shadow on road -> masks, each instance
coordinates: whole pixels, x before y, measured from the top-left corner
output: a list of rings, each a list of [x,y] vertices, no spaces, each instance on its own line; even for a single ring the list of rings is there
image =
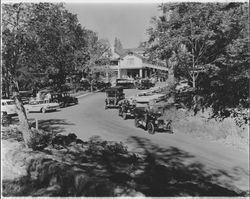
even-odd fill
[[[62,126],[71,125],[76,125],[73,123],[66,122],[66,120],[62,119],[49,119],[47,120],[39,120],[38,123],[39,129],[41,129],[45,131],[50,132],[56,133],[65,132],[65,128]],[[32,127],[35,127],[35,123],[33,120]]]
[[[219,170],[209,170],[202,164],[195,161],[194,156],[178,148],[174,147],[162,148],[152,143],[149,139],[133,136],[129,138],[128,142],[142,151],[138,153],[129,152],[123,143],[111,142],[103,140],[98,136],[93,137],[88,141],[79,140],[73,133],[68,135],[58,135],[53,138],[52,145],[43,150],[42,154],[47,156],[45,157],[33,158],[31,162],[28,162],[28,175],[16,181],[4,181],[4,196],[83,196],[98,197],[131,196],[177,197],[184,196],[244,196],[249,194],[233,187],[233,182],[237,179],[225,171]],[[42,123],[45,127],[48,125],[65,124],[65,121],[57,120],[46,120]],[[240,172],[239,167],[235,171]]]
[[[225,171],[219,170],[207,170],[204,165],[193,160],[194,156],[186,152],[175,147],[161,148],[151,143],[149,139],[132,136],[127,140],[137,148],[143,149],[142,155],[145,157],[144,165],[143,169],[138,176],[135,177],[136,186],[135,189],[143,193],[147,196],[219,196],[235,196],[239,195],[240,191],[233,188],[232,182],[237,179]]]

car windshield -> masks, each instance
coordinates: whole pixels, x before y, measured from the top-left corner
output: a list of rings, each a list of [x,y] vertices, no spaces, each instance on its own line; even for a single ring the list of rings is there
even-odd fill
[[[39,103],[35,101],[33,101],[29,103],[31,104],[29,105],[35,105]]]
[[[13,101],[7,101],[7,103],[6,101],[7,105],[14,105],[16,103]]]

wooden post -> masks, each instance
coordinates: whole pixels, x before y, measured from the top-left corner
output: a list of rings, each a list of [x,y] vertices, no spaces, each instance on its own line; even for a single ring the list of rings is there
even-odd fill
[[[38,119],[34,119],[36,120],[36,128],[38,131]]]

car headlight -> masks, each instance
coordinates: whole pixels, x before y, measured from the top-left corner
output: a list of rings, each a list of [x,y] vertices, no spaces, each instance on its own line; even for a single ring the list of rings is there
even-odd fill
[[[127,111],[130,112],[130,110]]]
[[[156,120],[155,123],[156,124],[160,123]]]

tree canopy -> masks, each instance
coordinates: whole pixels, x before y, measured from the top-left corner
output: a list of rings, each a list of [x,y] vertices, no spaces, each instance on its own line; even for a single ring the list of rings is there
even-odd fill
[[[67,76],[85,68],[93,62],[100,58],[103,50],[107,50],[107,41],[100,40],[95,32],[83,28],[78,21],[77,16],[69,12],[65,9],[63,4],[41,3],[21,3],[17,4],[3,4],[3,75],[5,82],[10,82],[10,77],[15,79],[21,89],[30,89],[36,84],[45,86],[51,83],[57,88],[64,84]]]
[[[159,7],[162,12],[162,17],[154,17],[152,20],[152,26],[148,31],[150,37],[149,42],[150,46],[148,50],[151,60],[165,60],[169,67],[174,65],[175,78],[187,78],[195,89],[194,95],[198,95],[202,97],[202,106],[212,108],[213,112],[213,117],[225,118],[231,116],[237,117],[242,114],[242,108],[248,108],[249,70],[250,61],[249,50],[249,40],[248,11],[249,7],[247,3],[172,3],[167,4],[163,4]],[[247,120],[247,115],[244,113],[243,119]]]

